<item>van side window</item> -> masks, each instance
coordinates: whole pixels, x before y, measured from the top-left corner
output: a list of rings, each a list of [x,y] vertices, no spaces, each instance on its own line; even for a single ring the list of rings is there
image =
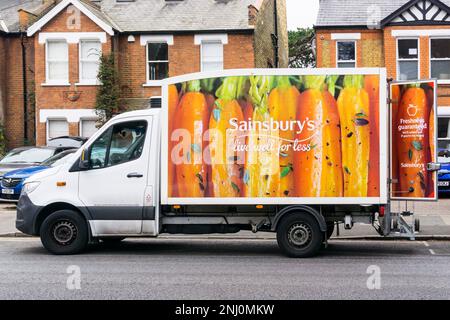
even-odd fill
[[[142,155],[145,139],[147,127],[147,123],[143,121],[125,123],[114,126],[112,134],[108,160],[108,166],[113,166],[138,159]]]
[[[95,169],[104,168],[106,163],[107,152],[109,144],[111,138],[111,134],[112,130],[110,128],[100,136],[92,145],[90,149],[90,153],[89,157],[90,161],[90,168]]]
[[[90,153],[90,159],[91,169],[97,169],[114,166],[138,159],[142,155],[147,129],[147,121],[134,121],[132,122],[121,123],[114,126],[101,135],[92,145]]]

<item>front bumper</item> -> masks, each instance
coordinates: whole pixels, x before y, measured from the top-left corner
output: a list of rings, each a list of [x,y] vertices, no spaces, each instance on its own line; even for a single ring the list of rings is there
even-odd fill
[[[20,231],[26,234],[35,236],[39,234],[39,230],[36,230],[35,226],[37,217],[40,211],[41,211],[41,207],[34,205],[28,196],[29,195],[22,195],[19,200],[17,205],[16,228]]]

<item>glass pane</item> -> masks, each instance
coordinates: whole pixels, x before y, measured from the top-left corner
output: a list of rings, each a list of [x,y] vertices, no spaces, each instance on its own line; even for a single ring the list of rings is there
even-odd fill
[[[450,79],[450,60],[444,60],[442,61],[431,61],[431,74],[432,78],[438,78],[436,79],[446,80]]]
[[[399,71],[400,75],[399,76],[399,80],[414,80],[418,79],[418,62],[416,61],[399,61]]]
[[[51,80],[68,80],[68,63],[66,62],[49,62],[48,65],[48,79]]]
[[[168,77],[168,63],[166,62],[163,62],[159,63],[149,63],[149,80],[160,80],[164,79]]]
[[[355,43],[356,42],[338,42],[338,60],[341,61],[349,61],[356,60]]]
[[[68,47],[67,42],[63,41],[51,41],[47,43],[47,56],[49,60],[58,60],[67,61],[68,59]]]
[[[94,120],[82,120],[81,123],[81,133],[82,137],[86,138],[90,138],[92,136],[98,131],[97,126],[97,122]]]
[[[84,60],[90,60],[97,61],[100,59],[101,53],[101,43],[98,41],[82,41],[81,44],[81,59]]]
[[[438,121],[438,138],[450,138],[450,118],[439,118]]]
[[[82,62],[82,79],[85,80],[96,80],[97,78],[99,67],[99,63],[97,62]]]
[[[418,40],[416,39],[401,39],[403,40],[398,40],[398,55],[400,59],[414,59],[418,58]]]
[[[202,60],[205,61],[222,61],[223,59],[223,44],[220,42],[203,42],[202,45]]]
[[[149,61],[167,61],[168,59],[168,44],[166,43],[148,43],[148,57]]]
[[[356,66],[356,64],[352,62],[348,63],[344,63],[340,62],[342,63],[338,63],[338,68],[355,68]]]
[[[95,169],[101,168],[105,167],[107,151],[108,148],[112,130],[110,128],[100,136],[92,145],[90,149],[90,157],[89,155],[90,163],[90,168]]]
[[[431,42],[431,57],[434,58],[450,58],[450,39],[432,39]]]
[[[51,139],[59,137],[68,136],[69,134],[69,126],[67,121],[65,120],[49,120],[48,123],[48,131],[49,135],[48,138]]]
[[[108,166],[116,165],[128,162],[137,159],[141,156],[144,146],[147,124],[145,121],[138,121],[136,122],[127,123],[116,125],[114,126],[112,136],[111,144],[108,161]]]

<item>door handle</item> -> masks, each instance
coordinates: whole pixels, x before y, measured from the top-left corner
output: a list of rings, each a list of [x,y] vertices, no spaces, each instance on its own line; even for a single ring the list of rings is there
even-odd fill
[[[143,178],[143,174],[137,173],[129,173],[127,176],[127,178]]]

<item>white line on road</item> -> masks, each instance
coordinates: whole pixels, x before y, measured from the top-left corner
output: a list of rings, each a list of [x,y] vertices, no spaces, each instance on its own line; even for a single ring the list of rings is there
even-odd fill
[[[429,250],[431,254],[432,255],[436,255],[435,251],[433,249],[429,249]]]
[[[425,247],[430,247],[430,246],[427,241],[423,241],[422,243],[423,243]]]

